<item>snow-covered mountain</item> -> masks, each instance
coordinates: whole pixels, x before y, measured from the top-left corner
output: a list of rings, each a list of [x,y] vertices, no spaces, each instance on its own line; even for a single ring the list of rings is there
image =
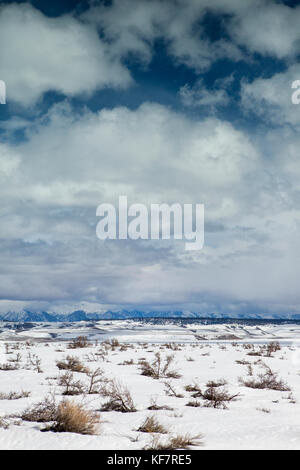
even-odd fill
[[[278,320],[282,319],[289,320],[300,320],[300,314],[293,314],[251,313],[247,314],[243,313],[228,314],[212,313],[205,313],[179,310],[159,311],[124,310],[114,311],[110,310],[99,313],[95,312],[93,313],[82,310],[76,310],[70,313],[62,314],[63,313],[47,312],[43,311],[39,312],[33,312],[28,310],[24,310],[19,312],[9,312],[4,314],[0,314],[0,321],[17,322],[73,322],[105,319],[106,320],[116,319],[159,318],[203,318],[220,319],[224,318],[243,319],[259,319],[263,320],[268,319]]]

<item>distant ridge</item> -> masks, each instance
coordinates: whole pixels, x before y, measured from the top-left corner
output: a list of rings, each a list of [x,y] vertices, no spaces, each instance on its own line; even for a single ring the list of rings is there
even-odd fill
[[[227,314],[207,313],[203,313],[188,311],[173,310],[167,311],[153,311],[127,310],[113,311],[109,310],[101,313],[90,313],[83,310],[76,310],[70,313],[65,314],[50,312],[33,312],[26,310],[19,312],[9,312],[4,314],[0,314],[0,321],[11,322],[72,322],[98,320],[136,319],[151,318],[191,318],[199,319],[203,318],[212,319],[245,319],[276,320],[300,320],[300,314],[265,314],[251,313],[247,314],[243,313]]]

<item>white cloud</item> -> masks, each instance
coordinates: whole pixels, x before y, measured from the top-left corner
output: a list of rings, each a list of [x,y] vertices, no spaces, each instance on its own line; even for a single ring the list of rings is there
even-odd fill
[[[283,59],[291,57],[297,53],[300,36],[299,29],[300,7],[294,8],[267,1],[260,2],[254,1],[237,2],[220,0],[196,2],[181,0],[175,1],[143,0],[115,0],[112,5],[91,7],[79,20],[69,14],[54,18],[48,17],[27,3],[2,6],[0,10],[0,42],[6,46],[1,48],[1,78],[7,83],[7,101],[14,100],[26,106],[34,104],[46,91],[55,90],[69,96],[85,93],[91,93],[98,89],[109,87],[127,87],[133,82],[129,70],[121,62],[132,53],[143,63],[149,63],[153,55],[155,41],[163,40],[169,54],[176,63],[184,64],[199,72],[208,68],[211,64],[219,59],[229,58],[234,61],[246,59],[239,46],[245,46],[248,51],[271,55]],[[216,41],[211,41],[206,37],[204,27],[202,22],[207,12],[229,15],[231,19],[222,19],[231,40],[224,37]],[[97,32],[98,27],[101,31],[101,40]],[[219,100],[226,97],[220,92]]]
[[[248,54],[257,52],[263,55],[273,56],[282,59],[287,59],[296,55],[299,49],[300,33],[299,27],[300,15],[300,7],[292,8],[286,5],[270,0],[244,0],[240,2],[233,0],[204,0],[200,1],[180,0],[114,0],[110,6],[99,5],[93,7],[84,14],[84,18],[90,23],[98,25],[105,38],[109,40],[112,48],[117,56],[122,57],[133,53],[141,60],[147,64],[151,59],[153,54],[153,45],[156,40],[162,39],[170,56],[174,59],[175,63],[184,64],[199,72],[209,68],[211,64],[220,59],[228,58],[234,61],[250,59],[240,48],[245,47]],[[203,22],[207,13],[222,15],[221,19],[224,29],[229,37],[224,34],[219,40],[211,41],[206,35],[205,28]]]
[[[205,37],[202,21],[208,9],[218,7],[220,2],[199,1],[180,0],[176,1],[144,0],[116,0],[109,6],[94,6],[83,15],[86,20],[99,26],[105,37],[111,42],[113,50],[121,56],[133,53],[147,64],[152,58],[154,41],[163,38],[168,52],[177,63],[184,64],[196,70],[201,71],[209,67],[215,60],[226,57],[236,60],[242,59],[242,54],[237,46],[224,38],[217,41],[212,42]]]
[[[65,15],[57,18],[49,18],[28,4],[14,4],[1,7],[0,12],[1,73],[1,77],[7,84],[7,102],[14,100],[25,106],[34,104],[43,93],[49,90],[54,90],[69,95],[84,93],[91,93],[97,89],[105,87],[127,87],[131,82],[130,72],[111,53],[110,49],[100,40],[96,31],[91,25],[85,25],[69,15]]]
[[[4,144],[0,144],[0,180],[1,182],[1,178],[6,178],[14,173],[18,167],[20,162],[20,158],[17,152],[13,150],[9,147],[9,145]]]
[[[264,55],[274,56],[280,59],[284,59],[297,54],[299,50],[300,38],[300,31],[299,27],[300,17],[300,6],[293,8],[283,4],[280,4],[274,1],[264,0],[255,1],[245,3],[244,7],[239,12],[239,7],[233,9],[234,16],[229,23],[228,30],[231,35],[236,42],[241,45],[246,46],[249,51],[254,52],[258,52]]]
[[[0,229],[2,270],[0,292],[1,298],[67,303],[84,301],[111,304],[137,303],[161,305],[190,302],[199,303],[214,298],[269,302],[282,302],[288,294],[295,292],[293,278],[298,274],[296,237],[298,224],[290,210],[295,203],[295,181],[290,178],[284,192],[275,170],[282,168],[282,157],[271,161],[263,160],[260,150],[247,134],[216,118],[196,120],[157,104],[147,103],[133,111],[123,107],[75,116],[66,104],[55,106],[42,121],[38,121],[27,135],[28,140],[17,147],[9,145],[5,151],[18,156],[18,164],[5,179],[1,188],[3,204]],[[204,250],[195,254],[186,253],[181,242],[142,242],[122,241],[100,242],[96,237],[96,208],[100,202],[116,202],[119,194],[128,194],[129,203],[174,202],[204,202],[206,209],[206,224],[222,224],[221,231],[206,231],[206,244]]]
[[[300,79],[300,64],[295,64],[290,66],[287,70],[281,73],[274,74],[270,79],[259,78],[250,83],[243,82],[241,90],[241,105],[247,110],[259,115],[269,123],[281,125],[290,124],[296,127],[300,126],[300,107],[292,103],[292,94],[295,90],[291,88],[293,81]]]
[[[152,103],[145,103],[134,111],[121,107],[110,110],[104,109],[97,113],[87,112],[79,117],[75,117],[67,105],[54,106],[44,121],[37,124],[35,129],[27,134],[29,141],[21,146],[22,159],[19,170],[25,184],[20,186],[16,195],[11,197],[23,197],[37,204],[79,205],[96,207],[100,199],[111,198],[115,201],[120,193],[125,192],[131,199],[143,197],[145,203],[155,200],[170,201],[186,199],[187,202],[209,194],[214,206],[221,203],[220,197],[214,194],[216,188],[221,188],[224,192],[223,197],[230,199],[234,192],[242,189],[242,179],[252,173],[256,168],[258,156],[255,148],[243,133],[235,129],[231,124],[215,119],[192,120],[163,106]],[[11,192],[9,185],[6,191]],[[168,178],[164,177],[167,170]]]
[[[180,88],[179,93],[182,102],[185,106],[192,107],[204,107],[214,112],[218,106],[226,106],[229,102],[229,96],[225,88],[220,87],[211,89],[206,89],[204,82],[200,79],[192,86],[186,84]]]

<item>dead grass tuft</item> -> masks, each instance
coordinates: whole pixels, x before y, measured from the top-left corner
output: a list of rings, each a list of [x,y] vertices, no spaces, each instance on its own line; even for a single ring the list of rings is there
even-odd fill
[[[204,437],[200,434],[195,437],[188,433],[182,435],[178,435],[169,438],[169,440],[165,442],[161,440],[158,436],[154,435],[153,434],[152,439],[149,445],[145,447],[145,450],[170,450],[187,449],[191,446],[199,446],[203,445],[201,439]]]
[[[92,411],[84,409],[83,405],[78,404],[71,400],[63,400],[58,406],[55,420],[53,424],[45,429],[45,431],[64,432],[70,432],[80,434],[87,434],[92,435],[96,434],[96,427],[99,422],[99,418]]]
[[[23,398],[27,398],[30,396],[31,392],[22,390],[21,392],[12,392],[14,391],[8,392],[0,392],[0,400],[14,400]]]
[[[137,430],[139,432],[150,433],[154,433],[167,434],[167,430],[164,426],[160,424],[156,417],[152,416],[149,417],[148,416]]]

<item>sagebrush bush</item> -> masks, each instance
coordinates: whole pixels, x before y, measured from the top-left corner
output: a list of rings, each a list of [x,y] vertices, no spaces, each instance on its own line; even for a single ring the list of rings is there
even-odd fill
[[[19,369],[19,367],[18,363],[11,363],[7,362],[7,363],[0,364],[0,370],[4,371],[8,371],[17,370]]]
[[[238,393],[233,395],[228,392],[226,388],[222,388],[210,387],[203,392],[201,396],[205,401],[204,405],[205,407],[220,408],[226,409],[227,408],[226,403],[235,400],[239,395]]]
[[[208,387],[203,391],[198,384],[188,385],[185,388],[185,390],[192,393],[192,398],[196,399],[200,398],[204,400],[203,407],[221,408],[226,409],[226,403],[235,400],[240,394],[230,394],[228,390],[224,387],[223,383],[227,382],[223,380],[218,381],[211,381],[207,383]],[[196,407],[201,406],[200,402],[196,400],[192,401],[189,401],[186,406],[192,406]]]
[[[273,371],[267,366],[265,373],[259,374],[257,378],[249,379],[239,379],[241,384],[247,387],[258,389],[265,389],[281,391],[290,391],[290,388],[282,379],[278,378],[278,374]]]
[[[14,400],[24,398],[26,398],[30,396],[31,392],[22,390],[23,391],[17,392],[12,392],[14,391],[8,392],[0,392],[0,400]]]
[[[43,430],[58,432],[70,432],[80,434],[87,434],[91,435],[96,434],[96,427],[99,422],[99,417],[93,412],[84,408],[82,404],[78,404],[71,400],[63,400],[57,407],[55,420],[53,424],[45,429]]]
[[[166,378],[180,378],[181,376],[177,371],[169,369],[174,360],[174,355],[169,355],[162,359],[160,352],[156,352],[154,361],[150,364],[148,361],[142,360],[140,361],[141,375],[147,376],[151,377],[155,379]]]
[[[154,416],[149,416],[151,417],[147,417],[141,425],[137,430],[137,431],[147,433],[156,433],[165,434],[168,432],[166,428],[162,425],[159,423],[158,419]]]
[[[187,402],[185,406],[194,407],[201,407],[201,403],[199,401],[195,400],[190,400],[192,401]]]
[[[150,402],[150,404],[148,408],[147,409],[152,411],[163,410],[173,411],[173,408],[166,405],[158,405],[157,403],[157,399],[153,397],[151,397]]]
[[[281,350],[281,347],[279,342],[277,341],[272,341],[274,342],[270,342],[266,347],[266,354],[267,356],[271,356],[272,353]]]
[[[98,368],[93,371],[88,371],[87,375],[89,379],[89,383],[86,389],[86,393],[89,394],[97,394],[101,393],[101,388],[100,384],[101,384],[107,380],[103,378],[103,373],[102,369]]]
[[[55,400],[53,396],[46,396],[45,399],[37,403],[26,409],[22,412],[20,416],[22,420],[26,421],[35,422],[47,422],[55,420],[57,412],[57,406]]]
[[[169,381],[164,381],[165,389],[165,391],[166,395],[171,396],[177,398],[183,398],[184,396],[184,395],[180,393],[174,388],[173,384]]]
[[[79,359],[79,358],[72,356],[67,356],[67,357],[61,360],[56,362],[56,366],[61,370],[70,370],[74,372],[80,372],[85,373],[89,372],[89,370]]]
[[[65,387],[62,393],[64,395],[76,395],[83,394],[85,390],[85,388],[83,382],[79,380],[74,380],[74,375],[71,371],[67,371],[65,374],[61,375],[58,379],[58,385]]]
[[[103,386],[101,390],[101,395],[110,399],[107,402],[103,404],[101,410],[104,411],[117,411],[125,413],[130,412],[135,412],[136,410],[133,400],[130,393],[128,389],[120,384],[117,380],[108,380]]]
[[[220,379],[218,380],[212,380],[207,382],[206,385],[207,388],[219,387],[227,385],[227,381],[224,379]]]
[[[68,348],[71,349],[81,348],[85,348],[90,346],[90,342],[89,344],[88,339],[86,336],[79,336],[75,338],[74,338],[70,344],[69,342]]]

